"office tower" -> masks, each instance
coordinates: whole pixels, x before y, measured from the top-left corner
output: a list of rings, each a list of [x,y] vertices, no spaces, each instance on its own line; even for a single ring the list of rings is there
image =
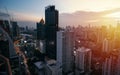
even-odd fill
[[[58,11],[56,10],[54,5],[50,6],[49,6],[45,8],[45,24],[47,25],[54,26],[58,26]]]
[[[105,58],[104,62],[102,64],[102,75],[117,75],[117,71],[118,69],[117,68],[119,64],[118,59],[118,55],[116,55],[117,53],[114,54],[114,52],[112,52],[112,55],[108,56],[110,57]]]
[[[56,33],[58,29],[58,12],[55,8],[55,6],[49,6],[45,8],[45,26],[46,24],[45,28],[45,32],[46,46],[46,54],[49,58],[56,59]]]
[[[38,24],[37,22],[37,46],[41,53],[45,53],[45,27],[44,20],[42,18]]]
[[[106,58],[103,64],[103,65],[102,69],[103,67],[102,71],[102,75],[111,75],[110,71],[111,73],[111,67],[112,59],[110,58]]]
[[[14,21],[11,22],[12,26],[12,30],[13,38],[15,38],[19,36],[19,27],[17,23],[18,22],[12,22]]]
[[[45,38],[44,39],[45,35],[45,31],[44,27],[45,29],[44,24],[44,20],[42,19],[41,18],[40,22],[37,23],[37,40],[44,40]]]
[[[118,53],[119,55],[118,56],[117,67],[117,74],[115,75],[120,75],[120,52]]]
[[[106,26],[102,26],[101,28],[98,28],[97,39],[97,43],[102,43],[104,39],[106,36]]]
[[[119,40],[120,36],[120,34],[119,36],[120,32],[119,28],[120,30],[120,25],[118,24],[116,29],[114,33],[114,49],[120,49],[120,38]]]
[[[102,48],[102,52],[107,52],[108,54],[111,50],[112,52],[113,47],[112,44],[113,44],[112,40],[105,38],[103,41]]]
[[[76,67],[76,75],[83,75],[81,74],[85,75],[83,74],[88,75],[89,75],[91,71],[91,57],[92,53],[91,50],[83,47],[82,47],[77,50],[76,51],[75,61]]]
[[[65,29],[67,30],[62,31],[58,31],[57,34],[57,66],[59,69],[59,75],[63,75],[61,74],[65,75],[63,74],[67,75],[71,73],[73,73],[74,61],[73,50],[74,52],[74,35],[73,31],[69,30]]]

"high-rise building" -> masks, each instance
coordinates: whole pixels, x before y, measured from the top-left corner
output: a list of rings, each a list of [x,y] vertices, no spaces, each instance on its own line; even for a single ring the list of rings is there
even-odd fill
[[[119,52],[117,64],[117,74],[115,75],[120,75],[120,52]]]
[[[56,59],[56,33],[58,29],[58,12],[55,8],[55,6],[49,6],[45,8],[45,32],[46,46],[46,54],[49,58]]]
[[[37,40],[44,40],[45,38],[45,29],[44,20],[42,18],[38,24],[37,22]]]
[[[102,48],[102,52],[107,52],[107,53],[113,50],[113,45],[111,44],[113,44],[112,40],[106,39],[106,37],[103,41]]]
[[[73,54],[74,48],[74,37],[73,33],[74,35],[73,31],[69,30],[65,30],[67,31],[58,31],[57,34],[57,65],[59,69],[59,75],[66,74],[64,75],[68,75],[68,74],[73,72],[74,64],[74,58]]]
[[[45,23],[46,25],[55,26],[55,25],[58,26],[58,11],[56,10],[54,5],[50,6],[49,6],[45,8]]]
[[[8,20],[0,20],[0,25],[11,37],[11,34],[10,31],[11,33],[10,28],[10,24]]]
[[[11,22],[12,26],[12,33],[14,38],[19,36],[19,27],[17,23],[18,22],[12,22],[14,21]]]
[[[76,75],[80,75],[84,74],[87,75],[88,74],[89,75],[91,71],[91,57],[92,53],[91,50],[83,47],[81,48],[80,48],[77,50],[76,51],[75,61],[76,67]]]
[[[114,49],[120,49],[120,38],[119,40],[120,36],[119,33],[120,35],[120,29],[119,31],[120,25],[118,23],[117,28],[114,33]]]
[[[113,51],[112,55],[108,56],[110,57],[105,58],[105,61],[103,62],[102,69],[102,75],[117,75],[117,74],[119,71],[118,72],[119,68],[118,70],[119,65],[118,67],[119,63],[119,61],[117,53],[115,53],[115,56]]]
[[[44,20],[42,18],[38,24],[37,22],[37,45],[38,51],[39,49],[41,53],[45,53],[45,27]]]
[[[106,31],[107,27],[105,26],[101,26],[103,27],[98,28],[97,37],[97,43],[102,43],[104,39],[106,36]]]
[[[103,66],[102,69],[103,67],[102,71],[102,75],[111,75],[111,67],[112,59],[110,58],[106,58],[104,64],[103,62]]]

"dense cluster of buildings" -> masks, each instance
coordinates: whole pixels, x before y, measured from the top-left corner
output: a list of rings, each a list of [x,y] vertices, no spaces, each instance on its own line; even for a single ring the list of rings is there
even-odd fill
[[[119,22],[116,27],[114,26],[109,25],[109,26],[92,27],[93,26],[89,27],[91,26],[85,27],[79,26],[76,28],[75,29],[76,37],[76,41],[77,39],[80,41],[76,42],[76,49],[79,45],[79,47],[85,47],[91,49],[92,54],[91,59],[92,60],[91,63],[92,67],[91,65],[91,71],[92,75],[119,75],[119,65],[118,67],[119,63],[119,58],[120,54],[119,56],[120,50],[119,52],[120,47],[119,38],[118,40],[119,36],[119,24],[120,26]]]
[[[54,19],[56,19],[55,16],[57,17],[59,17],[55,15],[57,14],[51,15],[53,12],[48,10],[51,10],[55,7],[53,6],[49,6],[45,11],[49,11],[49,13],[47,16],[45,12],[45,20],[48,20],[44,23],[42,22],[43,20],[43,18],[39,24],[40,27],[41,25],[41,30],[37,25],[38,29],[38,32],[43,29],[45,29],[42,31],[40,31],[42,35],[47,36],[48,36],[47,32],[45,31],[43,31],[48,29],[47,28],[46,26],[48,25],[50,26],[48,22],[50,21],[51,23],[53,22],[57,29],[55,30],[56,34],[54,35],[52,34],[51,36],[52,31],[50,31],[49,30],[49,34],[50,34],[48,38],[44,38],[44,40],[41,39],[43,48],[38,50],[44,52],[42,53],[47,53],[47,52],[49,50],[51,52],[48,52],[53,54],[49,57],[48,55],[49,60],[55,58],[51,58],[51,56],[55,55],[56,60],[56,67],[58,75],[73,75],[71,74],[80,75],[119,75],[119,66],[118,68],[119,62],[119,52],[120,45],[119,40],[119,25],[118,23],[117,27],[107,26],[90,26],[90,25],[85,27],[85,26],[72,27],[68,26],[68,27],[62,29],[58,28],[58,21],[55,25],[55,21]],[[49,48],[48,50],[46,48],[50,46],[55,44],[54,42],[52,42],[49,44],[46,40],[51,38],[51,37],[56,39],[58,41],[54,41],[56,42],[56,47],[50,49],[54,49],[52,53]],[[50,29],[54,31],[54,29],[52,29],[52,25],[49,29],[50,30]],[[50,20],[46,17],[49,16]],[[54,20],[52,22],[51,19],[52,19]],[[53,11],[55,12],[55,10]],[[55,54],[54,53],[55,52]]]

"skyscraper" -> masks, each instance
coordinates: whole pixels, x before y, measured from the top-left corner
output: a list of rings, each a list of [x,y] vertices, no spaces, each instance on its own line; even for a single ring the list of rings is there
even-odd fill
[[[119,64],[119,55],[118,56],[119,52],[116,51],[114,52],[114,50],[110,56],[105,58],[105,59],[102,65],[102,75],[117,75],[117,73],[119,73],[119,71],[118,70],[120,69],[118,68],[120,64]],[[117,53],[116,52],[117,52]],[[118,75],[119,75],[119,74]]]
[[[45,32],[46,46],[46,54],[49,58],[56,59],[56,33],[58,29],[58,12],[55,8],[55,6],[49,6],[45,8],[45,26],[46,24],[45,28]]]
[[[10,35],[11,35],[10,30],[10,24],[8,20],[0,20],[0,26]]]
[[[111,68],[112,58],[106,58],[104,64],[103,62],[103,66],[102,69],[103,67],[102,74],[103,75],[111,75]]]
[[[37,22],[37,46],[41,53],[45,53],[45,27],[44,20],[42,18],[38,24]]]
[[[112,51],[113,47],[112,48],[113,41],[109,39],[105,38],[103,41],[102,48],[102,52],[106,52],[107,53],[111,51]]]
[[[15,38],[19,36],[19,27],[17,23],[18,22],[13,21],[11,22],[12,26],[12,30],[13,38]]]
[[[57,34],[57,65],[58,63],[57,67],[58,66],[60,70],[58,71],[62,71],[60,72],[65,74],[65,75],[69,73],[73,73],[74,59],[73,53],[74,49],[74,40],[73,31],[69,30],[65,30],[67,31],[58,31]],[[61,75],[60,73],[59,75]]]
[[[45,36],[44,24],[44,20],[42,18],[38,24],[37,22],[37,40],[43,40]]]
[[[75,59],[76,67],[76,75],[83,75],[81,74],[89,75],[91,71],[91,58],[92,54],[91,49],[87,49],[87,48],[82,47],[80,48],[76,51],[76,56],[75,57],[76,61]]]
[[[56,10],[54,5],[50,6],[49,6],[45,8],[45,21],[46,25],[52,26],[56,26],[54,25],[58,26],[58,11]]]

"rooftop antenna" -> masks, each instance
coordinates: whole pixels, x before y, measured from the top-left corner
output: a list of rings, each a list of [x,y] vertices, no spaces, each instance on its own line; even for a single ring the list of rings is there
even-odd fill
[[[11,15],[9,13],[7,8],[5,7],[4,7],[6,11],[7,15],[8,13],[8,19],[9,17],[8,21],[9,19],[10,28],[12,28],[11,22],[12,20]]]
[[[4,7],[7,14],[10,20],[11,20],[11,17],[9,13],[7,8],[5,7]]]

